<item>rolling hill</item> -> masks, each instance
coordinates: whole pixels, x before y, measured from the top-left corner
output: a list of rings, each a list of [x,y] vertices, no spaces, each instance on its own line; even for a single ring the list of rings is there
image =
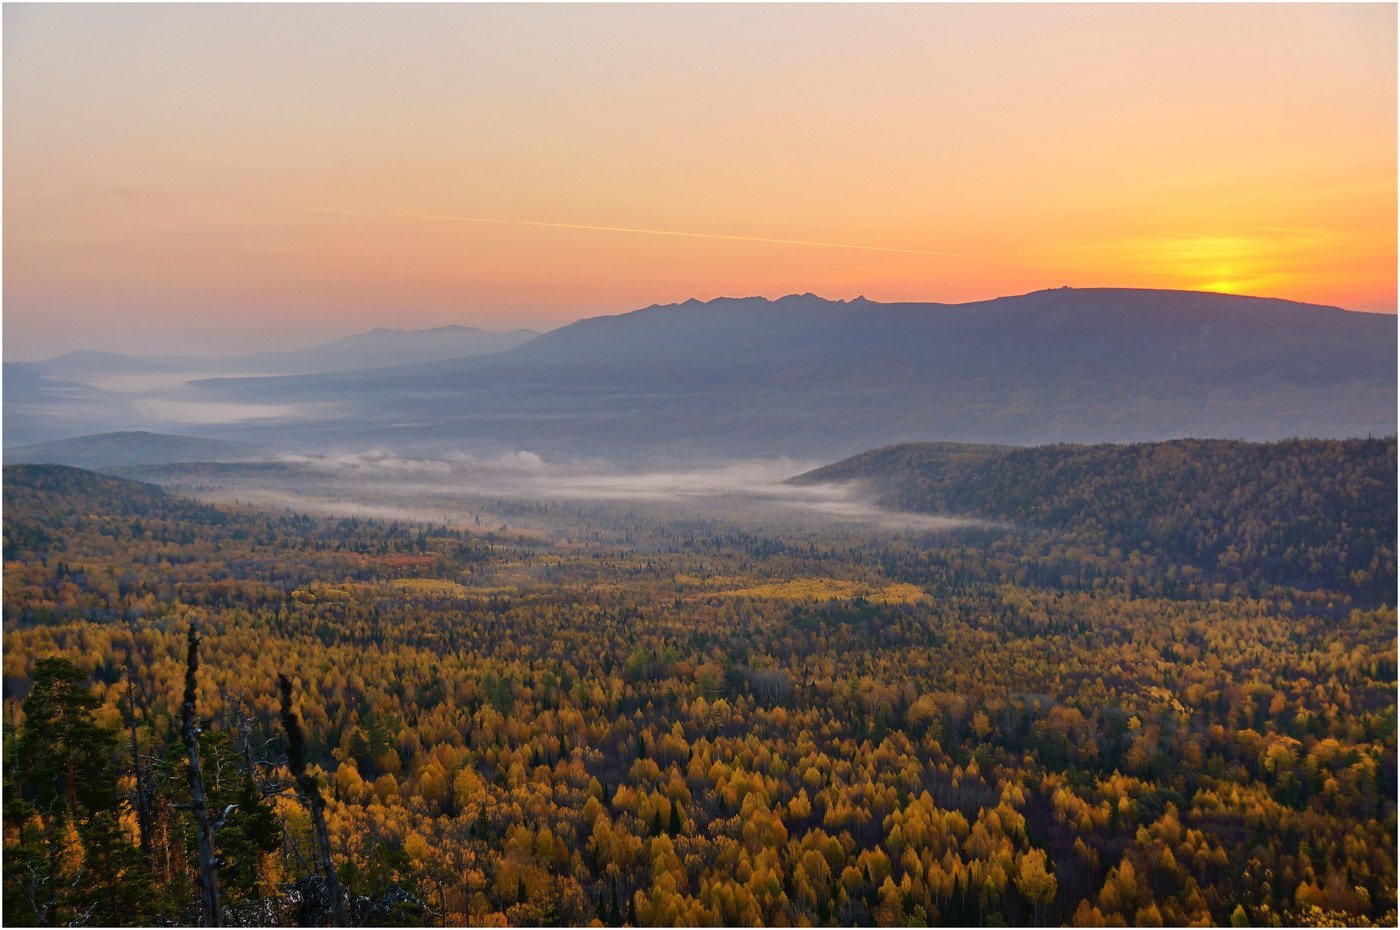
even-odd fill
[[[1342,440],[1289,440],[1272,444],[1198,439],[1119,445],[1050,445],[1031,448],[915,443],[878,449],[796,476],[794,484],[859,483],[882,505],[897,510],[976,517],[997,521],[1025,532],[1049,531],[1059,543],[1130,560],[1162,559],[1226,581],[1239,577],[1245,565],[1271,583],[1352,591],[1362,602],[1395,602],[1396,437],[1385,438]]]

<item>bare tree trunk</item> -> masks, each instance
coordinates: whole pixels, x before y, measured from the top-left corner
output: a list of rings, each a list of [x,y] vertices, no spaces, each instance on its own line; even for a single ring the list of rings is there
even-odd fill
[[[41,924],[50,926],[54,925],[59,906],[58,897],[58,873],[59,840],[56,820],[51,817],[45,819],[45,836],[47,848],[47,899],[41,911],[35,901],[31,889],[30,902]]]
[[[196,674],[198,666],[199,624],[198,619],[191,619],[188,635],[187,668],[182,715],[182,736],[188,753],[193,814],[196,820],[199,873],[204,927],[220,927],[222,919],[214,860],[213,833],[207,809],[198,742],[199,727],[196,716]]]
[[[134,705],[131,710],[130,729],[130,738],[137,807],[137,815],[140,838],[140,846],[143,857],[149,866],[152,862],[152,846],[151,837],[152,829],[149,802],[139,750]]]
[[[132,645],[127,655],[128,709],[132,766],[135,779],[136,805],[142,855],[148,866],[153,866],[152,835],[153,831],[148,790],[139,751],[135,702],[136,679],[133,659],[136,647],[134,627],[132,631]]]
[[[332,926],[347,927],[341,889],[331,856],[329,837],[324,815],[324,802],[318,782],[306,772],[305,737],[299,717],[292,709],[292,683],[285,674],[278,674],[281,694],[281,716],[288,740],[288,764],[302,797],[309,808],[313,829],[314,851],[331,903]]]

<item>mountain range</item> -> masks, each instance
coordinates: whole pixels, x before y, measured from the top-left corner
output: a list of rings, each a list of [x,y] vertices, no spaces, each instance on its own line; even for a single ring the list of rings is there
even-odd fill
[[[82,349],[39,362],[4,362],[5,448],[117,431],[134,433],[159,428],[204,428],[206,418],[196,409],[176,399],[185,381],[215,374],[235,375],[325,372],[468,357],[518,347],[539,334],[529,329],[494,332],[472,327],[453,325],[421,330],[378,329],[303,348],[266,351],[216,358],[172,355],[138,356]],[[144,456],[152,449],[149,443],[137,443],[132,451]]]
[[[419,330],[380,328],[303,348],[263,351],[233,356],[210,358],[171,355],[137,356],[81,349],[31,365],[46,376],[59,378],[97,374],[212,373],[310,373],[414,363],[464,357],[502,351],[520,346],[539,335],[529,328],[500,333],[458,324]]]
[[[327,447],[366,443],[416,449],[469,445],[636,459],[779,455],[833,458],[893,442],[917,440],[1005,443],[1149,441],[1188,436],[1267,440],[1295,436],[1339,437],[1394,433],[1396,425],[1396,318],[1275,299],[1183,291],[1063,288],[964,304],[824,300],[812,294],[693,301],[578,321],[504,352],[421,364],[281,377],[202,380],[190,390],[206,402],[276,404],[312,411],[293,423],[245,423],[225,430],[248,441],[286,441],[291,429],[302,444]]]

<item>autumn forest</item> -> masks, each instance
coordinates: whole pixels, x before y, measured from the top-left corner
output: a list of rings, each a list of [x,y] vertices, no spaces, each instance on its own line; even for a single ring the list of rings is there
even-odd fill
[[[681,518],[623,506],[588,510],[589,528],[530,535],[501,528],[325,516],[190,499],[140,482],[54,465],[7,466],[4,475],[4,922],[10,925],[813,926],[1395,925],[1396,917],[1396,442],[1390,439],[1003,450],[907,448],[850,463],[828,480],[885,477],[884,500],[903,510],[981,515],[983,522],[936,532],[835,525],[771,528],[714,514]]]

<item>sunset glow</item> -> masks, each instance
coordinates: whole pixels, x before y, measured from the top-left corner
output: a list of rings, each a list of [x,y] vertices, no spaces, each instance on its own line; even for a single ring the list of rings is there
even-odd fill
[[[332,336],[376,326],[553,327],[576,318],[693,297],[816,292],[829,297],[966,301],[1061,285],[1200,289],[1282,297],[1390,314],[1396,310],[1396,68],[1393,5],[542,6],[8,6],[5,11],[5,357],[36,358],[79,347],[229,351]]]

